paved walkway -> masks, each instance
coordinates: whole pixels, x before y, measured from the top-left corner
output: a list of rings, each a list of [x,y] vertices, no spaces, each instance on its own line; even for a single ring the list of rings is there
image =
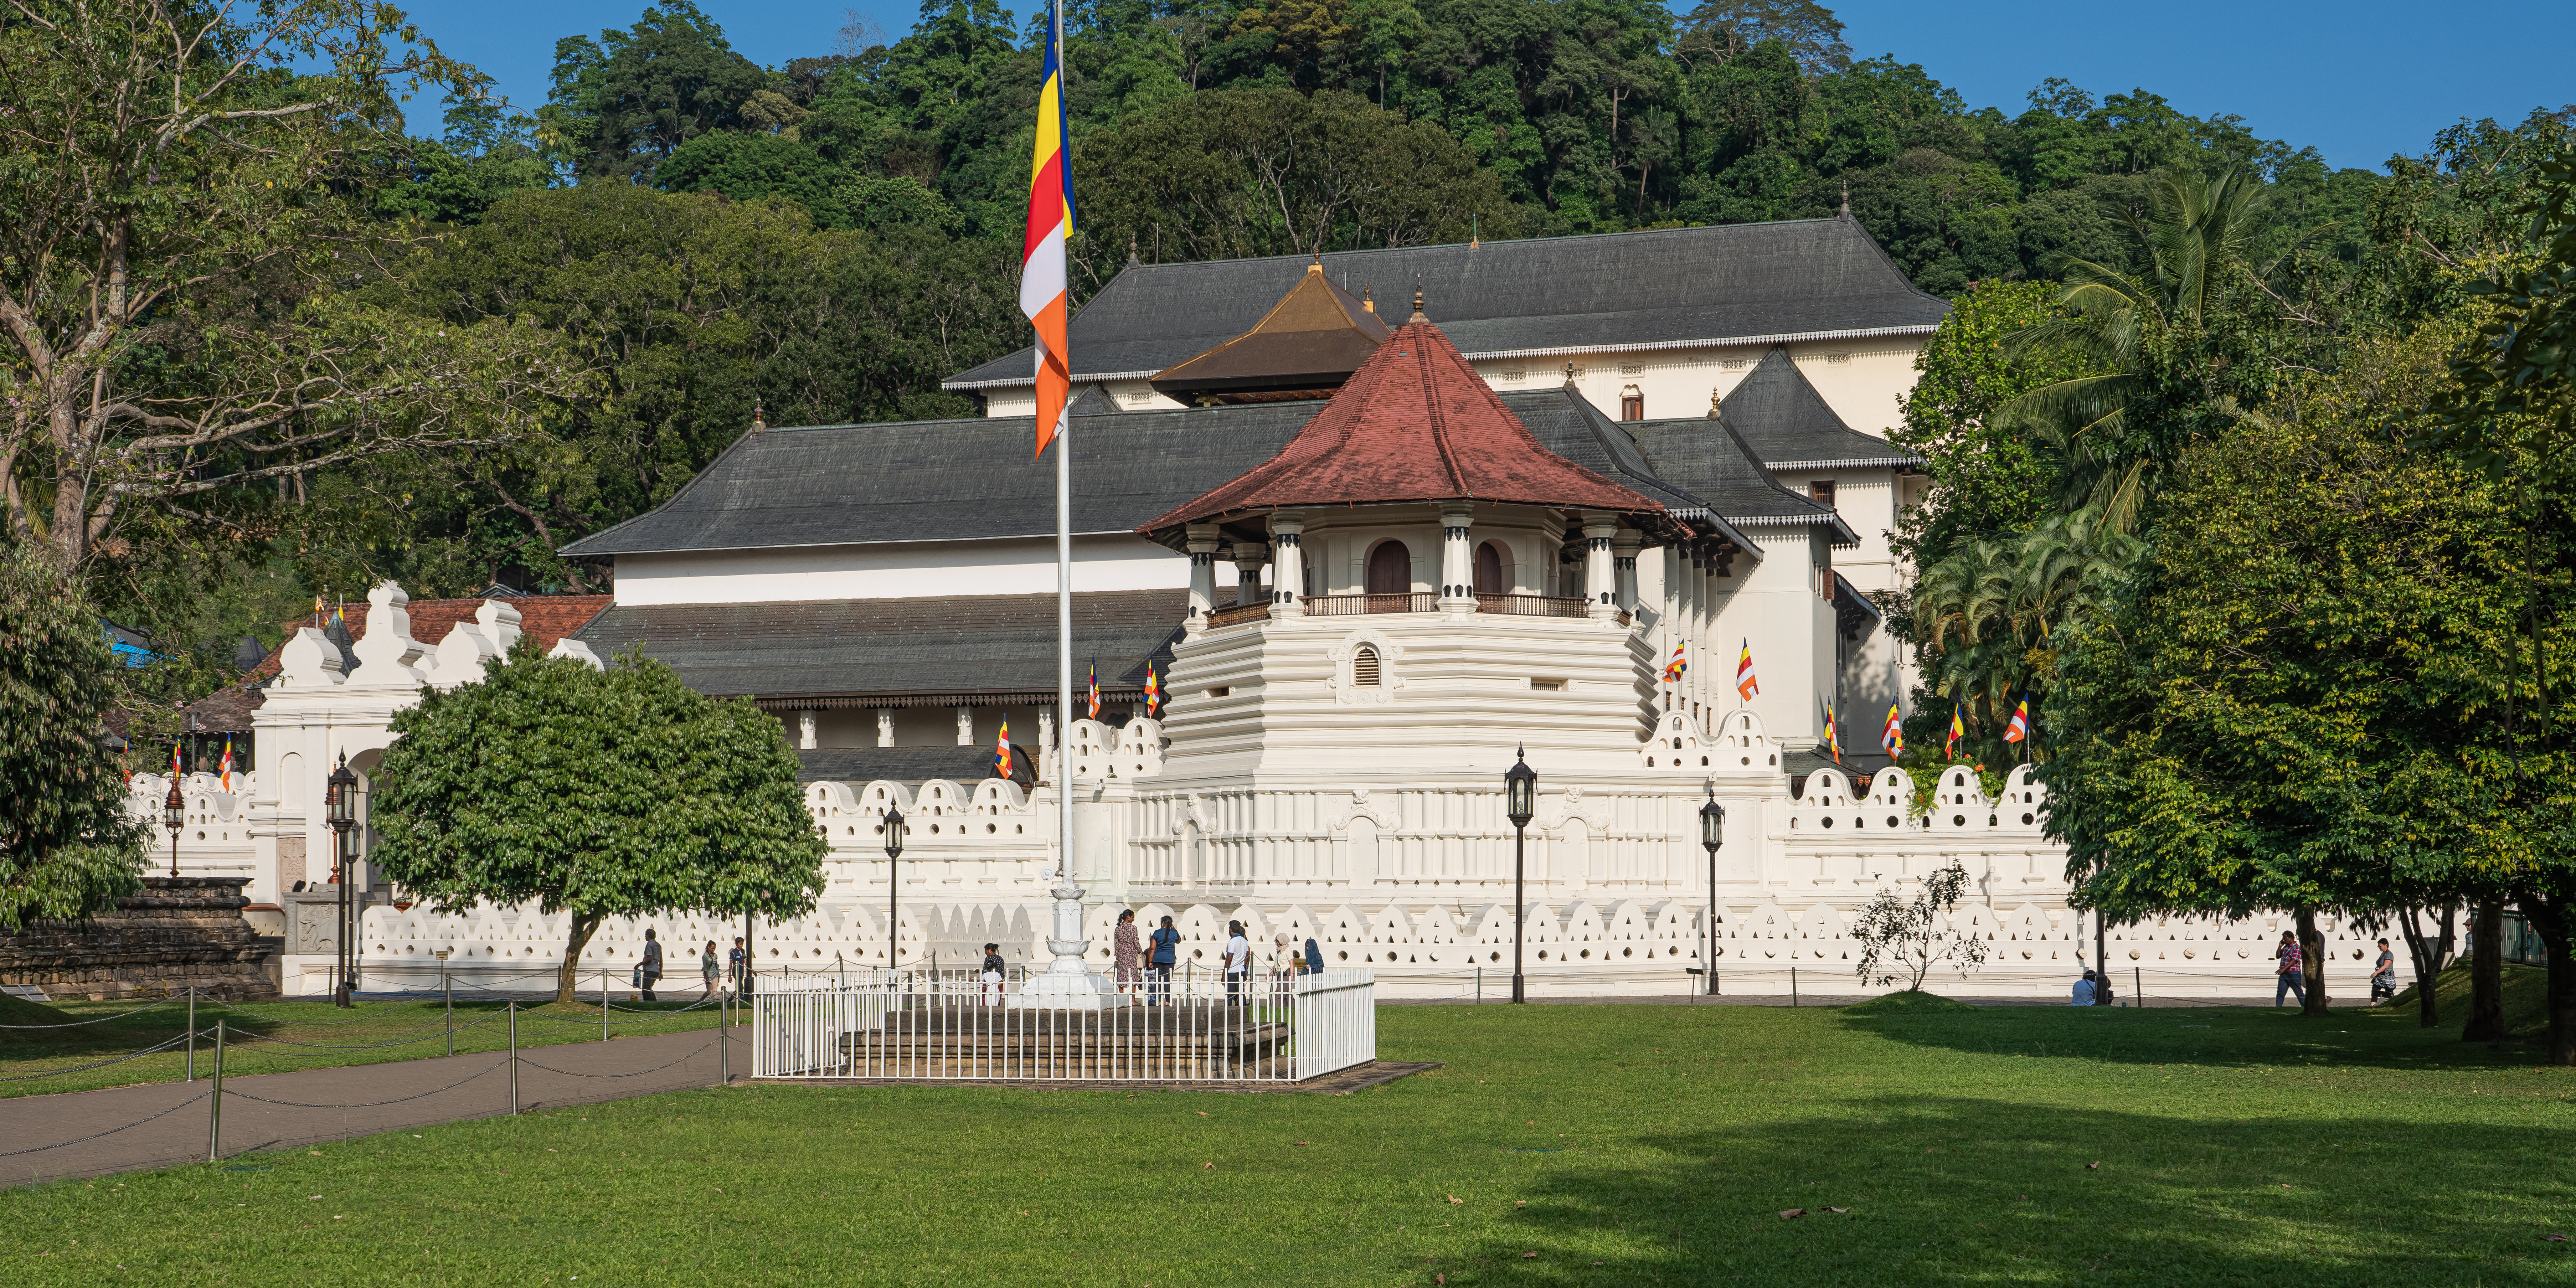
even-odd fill
[[[222,1103],[220,1149],[223,1156],[353,1138],[382,1132],[508,1114],[511,1110],[509,1056],[486,1053],[226,1078]],[[0,1187],[200,1162],[207,1158],[211,1082],[195,1081],[0,1099]],[[717,1084],[719,1074],[718,1030],[688,1032],[521,1048],[517,1089],[522,1110],[591,1103]],[[729,1028],[732,1079],[747,1082],[750,1060],[749,1028]]]

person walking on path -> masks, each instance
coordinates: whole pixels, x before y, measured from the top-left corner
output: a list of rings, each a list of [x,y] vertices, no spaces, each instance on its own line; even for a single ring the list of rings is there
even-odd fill
[[[711,1000],[720,981],[720,964],[715,941],[710,940],[705,943],[701,959],[701,968],[705,997]]]
[[[1150,935],[1151,951],[1146,965],[1148,1006],[1169,1002],[1171,974],[1177,962],[1177,950],[1182,938],[1174,927],[1172,916],[1161,916],[1159,927]]]
[[[639,963],[637,981],[640,986],[642,1000],[648,1002],[656,1001],[655,986],[663,972],[664,960],[662,947],[657,938],[656,931],[648,928],[645,933],[644,959]]]
[[[2295,995],[2303,1009],[2305,1004],[2303,977],[2303,952],[2293,932],[2283,931],[2276,953],[2278,959],[2275,1008],[2282,1005],[2284,995]]]
[[[1135,925],[1133,910],[1122,910],[1117,919],[1114,934],[1113,953],[1116,983],[1119,992],[1130,996],[1132,1005],[1142,1000],[1135,996],[1142,981],[1142,949]]]
[[[1303,972],[1304,962],[1302,957],[1293,946],[1288,934],[1283,931],[1275,934],[1272,976],[1292,980]]]
[[[2370,982],[2372,1004],[2376,1005],[2394,998],[2396,992],[2395,961],[2389,940],[2383,938],[2377,941],[2378,952]]]
[[[1228,937],[1224,947],[1224,966],[1227,1002],[1230,1007],[1240,1005],[1243,985],[1251,957],[1251,948],[1240,921],[1229,921]]]
[[[1321,974],[1325,968],[1323,955],[1317,940],[1310,936],[1305,940],[1304,951],[1307,972],[1311,974]]]
[[[1006,962],[998,951],[998,943],[986,943],[981,971],[983,1001],[988,1007],[1001,1005]]]
[[[728,960],[733,987],[738,994],[743,984],[746,965],[745,939],[737,935],[733,940]]]

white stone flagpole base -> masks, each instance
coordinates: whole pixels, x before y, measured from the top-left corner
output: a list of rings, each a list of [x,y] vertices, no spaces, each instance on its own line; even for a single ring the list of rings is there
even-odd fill
[[[1055,955],[1046,970],[1028,978],[1008,1003],[1011,1008],[1096,1010],[1114,1008],[1120,1001],[1113,980],[1092,971],[1084,960],[1088,941],[1082,938],[1083,890],[1068,876],[1062,876],[1052,892],[1055,897],[1053,930],[1046,947]]]

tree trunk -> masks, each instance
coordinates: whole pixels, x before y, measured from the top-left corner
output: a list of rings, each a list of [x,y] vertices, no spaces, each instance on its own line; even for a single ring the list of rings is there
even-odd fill
[[[565,956],[559,971],[558,989],[555,1001],[562,1003],[577,1002],[577,983],[580,957],[584,949],[604,919],[600,914],[575,914],[572,919]]]
[[[2547,1052],[2545,1063],[2561,1067],[2576,1066],[2576,960],[2571,960],[2569,909],[2565,900],[2525,895],[2519,901],[2533,932],[2543,941],[2546,964]]]
[[[2400,908],[2399,923],[2403,937],[2409,949],[2419,996],[2419,1025],[2428,1028],[2439,1026],[2436,991],[2438,978],[2453,950],[2454,907],[2446,906],[2441,910],[2437,934],[2427,932],[2418,922],[2419,909],[2410,905]]]
[[[2322,1017],[2329,1013],[2324,974],[2324,944],[2321,932],[2317,928],[2313,909],[2302,907],[2295,912],[2295,922],[2301,954],[2301,965],[2306,993],[2302,1010],[2302,1015]]]
[[[2470,1013],[2461,1040],[2500,1042],[2505,1037],[2501,993],[2502,933],[2503,902],[2499,899],[2483,899],[2474,904],[2470,929],[2471,985]]]

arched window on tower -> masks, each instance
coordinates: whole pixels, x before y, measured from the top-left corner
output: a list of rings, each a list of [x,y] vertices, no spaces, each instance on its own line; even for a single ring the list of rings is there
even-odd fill
[[[1375,647],[1369,644],[1360,644],[1353,655],[1353,685],[1358,688],[1378,688],[1381,682],[1379,655]]]
[[[1505,595],[1512,591],[1507,577],[1501,550],[1495,543],[1489,541],[1480,544],[1475,553],[1474,576],[1474,593],[1481,595]]]
[[[1412,562],[1409,548],[1400,540],[1388,539],[1372,549],[1367,559],[1365,590],[1370,596],[1409,596],[1412,589]],[[1371,611],[1404,611],[1405,603],[1380,601],[1369,604]]]

